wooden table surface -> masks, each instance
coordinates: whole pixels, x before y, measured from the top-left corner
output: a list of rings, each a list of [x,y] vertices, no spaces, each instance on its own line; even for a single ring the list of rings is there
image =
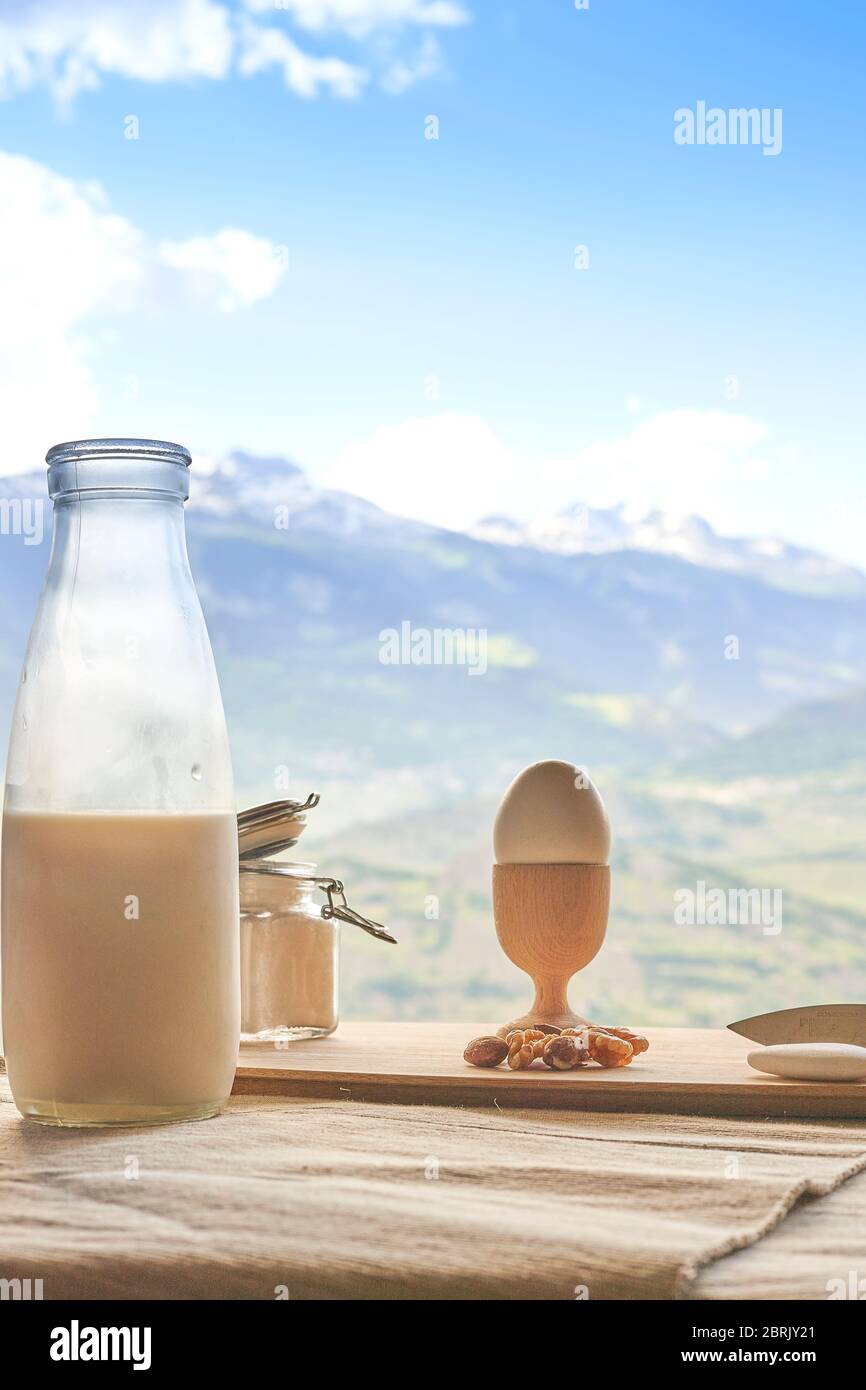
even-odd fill
[[[866,1118],[866,1084],[787,1081],[754,1071],[746,1062],[747,1053],[758,1045],[726,1030],[646,1028],[651,1048],[624,1068],[607,1070],[593,1065],[570,1072],[554,1072],[538,1061],[528,1070],[512,1071],[504,1065],[490,1070],[473,1067],[463,1061],[462,1053],[468,1039],[490,1031],[484,1023],[345,1023],[331,1037],[281,1044],[243,1045],[234,1094],[271,1094],[374,1101],[410,1101],[429,1104],[489,1104],[631,1112],[846,1118]]]
[[[686,1293],[696,1299],[823,1299],[855,1270],[865,1275],[866,1125],[853,1121],[734,1118],[634,1113],[643,1085],[603,1076],[578,1086],[578,1095],[599,1098],[613,1085],[626,1113],[524,1108],[525,1077],[502,1070],[486,1082],[488,1105],[477,1106],[474,1073],[451,1090],[469,1028],[464,1025],[346,1025],[332,1039],[280,1049],[280,1076],[270,1078],[270,1049],[239,1072],[237,1098],[213,1121],[145,1129],[80,1131],[37,1127],[16,1115],[6,1077],[0,1075],[0,1276],[45,1278],[45,1297],[272,1298],[275,1285],[288,1283],[296,1297],[573,1297],[573,1281],[589,1279],[595,1297],[676,1297],[677,1272],[695,1258],[710,1260]],[[365,1103],[370,1051],[392,1053],[399,1037],[405,1044],[391,1067],[416,1104],[390,1104]],[[740,1087],[744,1042],[712,1033],[694,1063],[709,1086],[723,1086],[730,1066]],[[648,1087],[699,1086],[697,1072],[682,1082],[666,1078],[668,1065],[682,1055],[684,1034],[653,1030],[654,1068],[646,1067]],[[570,1092],[554,1072],[531,1078],[561,1104]],[[424,1068],[443,1081],[434,1106],[418,1081]],[[527,1295],[526,1274],[529,1247],[545,1275]],[[790,1085],[756,1077],[752,1088],[790,1092]],[[747,1247],[720,1258],[721,1241],[731,1236]],[[284,1096],[278,1088],[291,1076],[298,1091]]]

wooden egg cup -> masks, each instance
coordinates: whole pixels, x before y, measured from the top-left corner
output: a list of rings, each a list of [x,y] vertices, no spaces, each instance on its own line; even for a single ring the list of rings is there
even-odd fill
[[[608,865],[579,864],[494,864],[493,869],[493,905],[495,926],[501,947],[512,962],[532,978],[536,991],[533,1009],[507,1026],[520,1029],[541,1022],[560,1028],[580,1026],[588,1021],[570,1010],[566,989],[573,974],[587,965],[597,955],[606,935],[610,894],[610,870]]]

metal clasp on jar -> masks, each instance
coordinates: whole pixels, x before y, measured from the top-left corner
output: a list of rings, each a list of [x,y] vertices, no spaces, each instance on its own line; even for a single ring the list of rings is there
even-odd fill
[[[325,877],[318,877],[313,880],[327,896],[327,904],[321,907],[321,916],[326,920],[334,919],[357,926],[378,939],[397,945],[397,938],[383,925],[363,916],[348,905],[343,883],[333,878]]]

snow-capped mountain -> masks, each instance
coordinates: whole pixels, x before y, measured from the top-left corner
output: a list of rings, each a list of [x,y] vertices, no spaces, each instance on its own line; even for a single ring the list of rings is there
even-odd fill
[[[656,509],[638,518],[631,517],[625,504],[597,510],[577,503],[550,517],[524,524],[504,516],[487,516],[470,529],[473,536],[498,544],[529,547],[565,555],[592,554],[628,550],[674,556],[693,564],[758,577],[776,587],[807,593],[866,594],[866,573],[821,554],[770,537],[757,539],[720,536],[709,523],[697,516],[674,518]]]
[[[214,517],[234,517],[285,529],[329,532],[335,537],[381,538],[383,532],[393,531],[396,525],[403,531],[429,529],[418,523],[394,517],[371,502],[348,493],[316,486],[300,466],[281,456],[258,456],[237,449],[224,457],[206,461],[205,469],[193,471],[192,500],[197,513]]]
[[[468,786],[498,786],[543,748],[572,750],[573,758],[637,766],[696,750],[777,716],[798,702],[842,696],[866,684],[866,581],[857,572],[790,546],[726,540],[697,519],[675,529],[656,516],[632,524],[622,510],[566,512],[553,526],[523,528],[505,520],[485,522],[475,535],[438,528],[395,515],[349,493],[320,488],[292,461],[236,451],[216,460],[195,459],[187,518],[190,559],[215,649],[232,731],[239,779],[250,798],[265,799],[274,766],[289,763],[300,780],[340,766],[360,785],[386,767],[439,795],[455,767]],[[7,726],[27,633],[45,571],[51,531],[44,472],[0,478],[0,727]],[[381,634],[406,622],[416,629],[473,629],[486,633],[488,673],[476,681],[457,665],[382,664]],[[14,523],[26,516],[45,515],[39,538]]]

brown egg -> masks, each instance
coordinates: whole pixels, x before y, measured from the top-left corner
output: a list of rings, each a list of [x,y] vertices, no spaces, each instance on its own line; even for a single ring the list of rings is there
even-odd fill
[[[610,825],[601,797],[586,772],[566,761],[548,760],[530,765],[517,776],[504,795],[494,823],[494,850],[496,863],[567,863],[608,864],[611,839]]]

